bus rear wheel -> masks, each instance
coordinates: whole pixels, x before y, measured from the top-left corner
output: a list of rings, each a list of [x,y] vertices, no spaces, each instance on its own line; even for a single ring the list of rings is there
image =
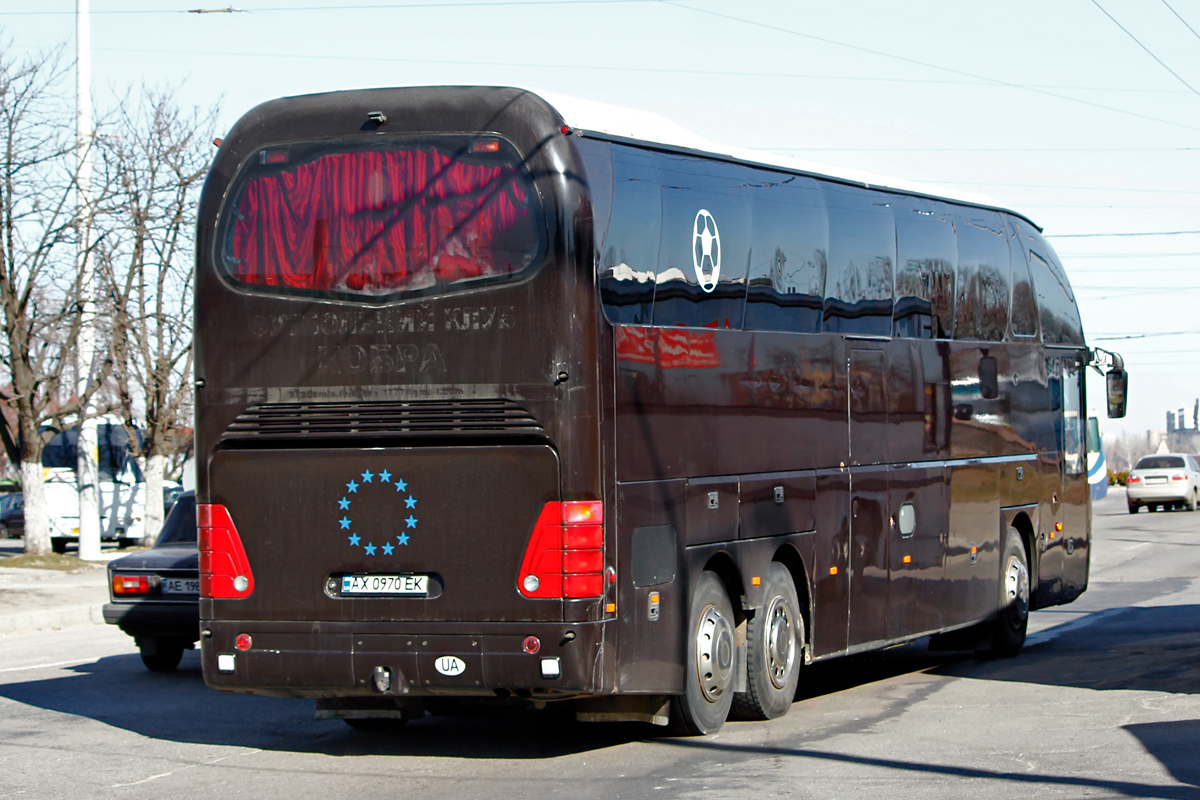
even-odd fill
[[[735,694],[733,710],[737,718],[762,720],[777,718],[787,713],[794,699],[799,676],[804,638],[804,623],[799,611],[799,601],[791,574],[782,564],[773,561],[764,580],[764,606],[747,624],[747,692]]]
[[[701,574],[692,593],[688,625],[687,655],[684,693],[672,698],[670,714],[671,726],[675,732],[686,735],[703,735],[717,732],[726,720],[733,700],[733,687],[736,664],[736,637],[732,605],[720,579],[710,570]]]
[[[1000,610],[993,627],[992,654],[999,657],[1012,657],[1019,653],[1025,641],[1029,615],[1030,587],[1028,560],[1022,539],[1017,529],[1009,528],[1001,562],[1000,591]]]

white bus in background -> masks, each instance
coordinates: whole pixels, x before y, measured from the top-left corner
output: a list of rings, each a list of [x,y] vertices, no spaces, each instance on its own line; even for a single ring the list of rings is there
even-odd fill
[[[1088,479],[1093,501],[1106,497],[1109,483],[1108,476],[1108,470],[1103,448],[1099,417],[1093,413],[1089,415],[1087,422],[1086,443]]]
[[[141,544],[143,538],[146,495],[144,475],[132,454],[127,431],[119,419],[108,416],[99,418],[97,427],[99,479],[98,494],[101,541],[116,541],[121,548]],[[78,429],[74,428],[56,434],[45,447],[43,453],[43,466],[47,507],[53,552],[64,553],[70,543],[77,543],[79,538],[79,499],[76,472]]]

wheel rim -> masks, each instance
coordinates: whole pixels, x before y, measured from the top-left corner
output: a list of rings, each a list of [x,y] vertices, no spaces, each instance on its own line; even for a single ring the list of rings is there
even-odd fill
[[[1028,615],[1029,597],[1029,582],[1027,566],[1017,557],[1013,556],[1009,559],[1005,575],[1005,595],[1006,603],[1005,610],[1009,623],[1014,630],[1020,629]]]
[[[696,672],[703,695],[708,702],[716,703],[725,695],[731,684],[735,659],[734,629],[729,620],[715,605],[709,605],[702,614],[696,632]]]
[[[766,611],[765,642],[764,650],[767,656],[767,672],[774,687],[779,690],[786,686],[795,662],[797,647],[797,630],[794,611],[785,598],[776,596]]]

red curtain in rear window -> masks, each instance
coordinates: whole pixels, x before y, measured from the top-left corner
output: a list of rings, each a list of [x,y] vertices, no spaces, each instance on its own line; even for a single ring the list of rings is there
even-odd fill
[[[538,238],[526,191],[511,166],[463,163],[434,149],[330,153],[286,171],[251,178],[245,185],[232,218],[233,234],[227,268],[232,277],[243,283],[369,295],[418,290],[513,273],[527,267],[537,251]]]

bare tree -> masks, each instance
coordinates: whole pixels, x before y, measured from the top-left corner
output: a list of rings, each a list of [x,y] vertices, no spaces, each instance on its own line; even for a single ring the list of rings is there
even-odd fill
[[[0,303],[4,333],[0,356],[12,389],[0,396],[15,418],[15,431],[3,424],[0,429],[10,460],[19,464],[25,501],[25,552],[40,554],[50,552],[50,534],[41,463],[43,443],[39,427],[82,412],[86,398],[107,378],[109,363],[104,363],[81,394],[76,392],[73,357],[80,330],[81,289],[74,248],[79,227],[92,221],[80,219],[75,200],[75,150],[69,89],[65,85],[70,69],[63,66],[61,50],[15,58],[12,46],[0,46]]]
[[[137,103],[123,103],[114,135],[103,140],[105,159],[116,187],[110,228],[121,233],[109,237],[98,260],[109,281],[116,401],[125,419],[136,454],[144,458],[146,481],[145,545],[155,542],[163,522],[162,485],[168,459],[190,443],[192,420],[192,296],[194,225],[199,192],[211,158],[211,134],[218,110],[179,109],[172,93],[144,88]]]

